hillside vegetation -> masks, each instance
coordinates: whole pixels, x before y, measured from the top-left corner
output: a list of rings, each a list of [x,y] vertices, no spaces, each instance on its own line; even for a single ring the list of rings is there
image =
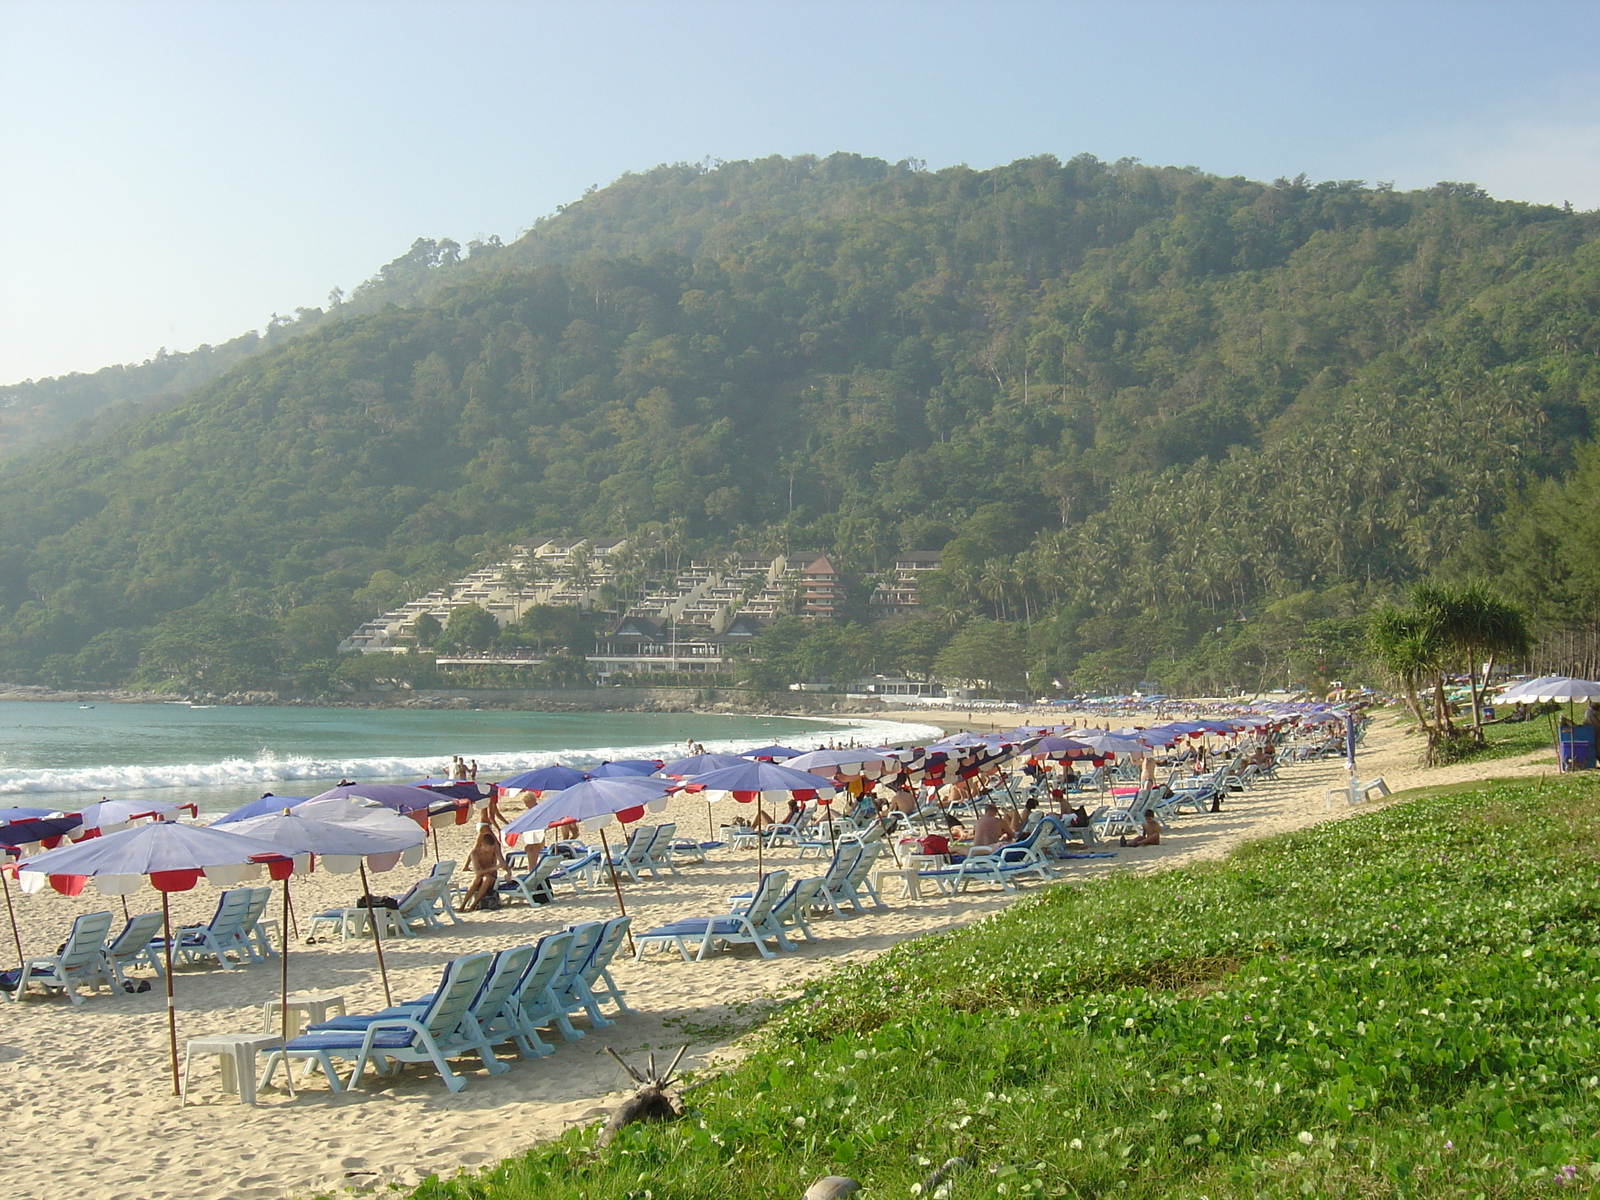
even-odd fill
[[[1493,200],[1467,184],[1406,193],[1352,183],[1258,182],[1086,157],[937,172],[844,156],[649,171],[585,197],[510,246],[420,243],[316,327],[246,359],[178,404],[0,477],[0,670],[56,684],[163,677],[239,685],[327,675],[333,643],[355,622],[523,534],[618,535],[657,526],[694,547],[826,549],[848,570],[870,574],[902,549],[945,548],[945,568],[930,587],[931,615],[945,633],[979,617],[1014,625],[1020,686],[1115,686],[1148,676],[1201,688],[1338,670],[1351,654],[1356,618],[1378,598],[1423,573],[1469,570],[1504,577],[1548,625],[1586,618],[1593,560],[1580,515],[1597,465],[1586,443],[1600,404],[1600,217]],[[1546,596],[1540,577],[1560,567],[1565,591]]]

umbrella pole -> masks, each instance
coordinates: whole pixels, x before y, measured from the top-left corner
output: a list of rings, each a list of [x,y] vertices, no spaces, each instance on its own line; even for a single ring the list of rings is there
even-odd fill
[[[436,864],[441,858],[437,829],[433,827],[430,820],[430,832],[432,836]]]
[[[125,922],[129,920],[129,911],[125,894],[119,897],[124,915]]]
[[[710,803],[707,804],[708,827],[708,840],[716,840],[716,833],[714,819]]]
[[[6,906],[15,945],[23,976],[27,976],[27,963],[23,950],[9,886],[8,872],[0,868],[0,887],[4,888]],[[19,982],[19,989],[23,985]]]
[[[280,942],[281,1037],[285,1046],[291,1039],[288,994],[289,924],[291,913],[289,875],[283,879],[283,919]],[[294,1098],[293,1071],[285,1060],[285,1076],[289,1095]]]
[[[299,937],[295,912],[292,905],[292,900],[286,893],[285,900],[288,923],[287,928],[291,929],[291,934],[296,940]]]
[[[164,889],[162,893],[163,945],[165,961],[165,999],[169,1039],[171,1076],[174,1095],[182,1098],[182,1090],[179,1073],[173,975],[172,948],[172,934],[170,924],[169,895]]]
[[[764,816],[762,809],[760,792],[756,798],[758,817],[755,827],[755,833],[757,838],[758,860],[758,885],[764,873],[763,856],[764,837],[762,823]]]
[[[625,917],[627,916],[615,867],[612,861],[604,828],[599,831],[605,856],[620,914]],[[631,929],[625,930],[628,941],[630,954],[635,952]]]
[[[386,999],[386,1006],[392,1006],[392,998],[382,946],[380,924],[371,906],[373,898],[369,888],[364,858],[360,862],[360,870],[364,894],[368,901],[368,921],[373,934],[376,953]]]

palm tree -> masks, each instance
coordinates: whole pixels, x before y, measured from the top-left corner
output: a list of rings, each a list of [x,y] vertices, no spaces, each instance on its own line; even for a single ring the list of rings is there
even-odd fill
[[[1437,747],[1444,734],[1442,677],[1446,647],[1435,614],[1414,604],[1406,609],[1388,605],[1372,614],[1368,637],[1370,650],[1377,662],[1393,679],[1426,739],[1425,764],[1433,765]],[[1422,706],[1419,693],[1431,678],[1436,683],[1435,718],[1431,721]]]
[[[1481,700],[1482,688],[1497,658],[1522,656],[1527,654],[1533,642],[1522,610],[1498,597],[1482,581],[1472,581],[1456,589],[1418,588],[1436,608],[1441,633],[1448,648],[1466,656],[1473,709],[1473,738],[1482,744]],[[1479,662],[1484,666],[1483,677],[1479,675]]]

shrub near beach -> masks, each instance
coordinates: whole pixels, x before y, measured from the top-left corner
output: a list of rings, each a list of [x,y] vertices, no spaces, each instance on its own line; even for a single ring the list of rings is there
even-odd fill
[[[1600,893],[1595,870],[1600,787],[1565,778],[1422,794],[1384,811],[1247,847],[1222,864],[1047,890],[973,927],[916,941],[815,984],[771,1024],[748,1059],[687,1094],[688,1120],[630,1128],[603,1154],[591,1151],[592,1131],[577,1131],[479,1178],[424,1185],[417,1198],[799,1196],[810,1180],[833,1171],[860,1179],[871,1194],[1222,1196],[1287,1195],[1504,1196],[1593,1189],[1600,1178]]]

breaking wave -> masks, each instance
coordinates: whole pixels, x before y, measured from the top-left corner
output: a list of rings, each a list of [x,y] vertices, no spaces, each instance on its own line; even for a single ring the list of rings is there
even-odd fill
[[[449,754],[352,757],[280,756],[267,753],[255,758],[230,757],[215,762],[140,766],[100,766],[54,769],[0,769],[0,795],[88,792],[112,793],[167,788],[217,788],[340,778],[358,781],[419,779],[443,772]],[[478,753],[479,780],[491,781],[520,771],[561,762],[581,768],[619,759],[680,757],[684,750],[683,742],[650,744]],[[834,738],[853,738],[860,744],[932,740],[941,734],[937,726],[878,720],[840,719],[790,738],[801,750]],[[704,742],[710,752],[735,752],[753,745],[747,737]]]

